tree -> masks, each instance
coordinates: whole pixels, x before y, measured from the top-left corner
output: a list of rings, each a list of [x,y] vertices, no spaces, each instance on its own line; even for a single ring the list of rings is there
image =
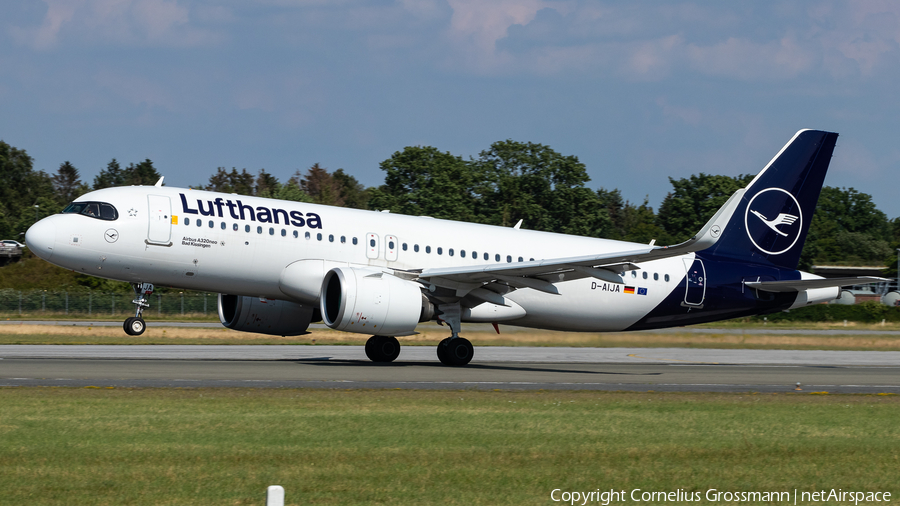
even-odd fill
[[[56,197],[52,180],[44,171],[34,171],[32,158],[23,150],[18,149],[0,140],[0,237],[21,240],[21,234],[39,218],[59,211],[61,206]]]
[[[123,170],[118,162],[114,157],[108,164],[106,169],[102,170],[94,179],[93,189],[95,190],[110,187],[133,185],[144,185],[151,186],[156,184],[161,177],[150,159],[146,159],[138,164],[131,164]]]
[[[51,177],[52,183],[59,203],[64,206],[88,190],[87,186],[80,181],[79,172],[68,160],[61,164],[56,174]]]
[[[341,189],[339,184],[326,169],[315,163],[299,180],[300,188],[309,195],[314,203],[328,205],[343,206],[344,200],[341,194]],[[296,172],[295,177],[299,176],[299,171]]]
[[[261,169],[255,181],[255,195],[263,197],[272,198],[274,194],[279,188],[280,186],[278,179],[264,170],[266,169]]]
[[[93,189],[96,190],[109,187],[121,186],[125,184],[124,174],[117,160],[114,157],[108,164],[106,169],[101,170],[99,174],[94,178]]]
[[[234,167],[229,173],[222,167],[218,167],[216,173],[210,177],[208,185],[202,188],[206,190],[227,193],[233,193],[250,196],[254,194],[255,178],[244,168],[239,174]]]
[[[380,167],[385,173],[385,181],[383,185],[370,189],[369,209],[387,210],[410,215],[424,215],[439,218],[468,221],[475,221],[475,197],[473,190],[476,180],[471,164],[465,162],[459,157],[429,146],[415,146],[396,152],[388,159],[380,163]]]
[[[662,229],[670,235],[675,243],[684,241],[695,235],[736,190],[746,187],[755,175],[741,175],[733,177],[700,173],[686,178],[677,179],[669,178],[674,190],[667,195],[660,206],[657,220]]]
[[[563,156],[545,145],[508,140],[496,142],[487,150],[481,152],[475,164],[478,180],[483,181],[474,188],[480,198],[479,213],[484,222],[504,226],[514,225],[520,218],[532,229],[596,237],[612,233],[614,225],[597,193],[585,186],[589,179],[584,165],[574,156]]]
[[[369,197],[369,192],[356,178],[348,174],[341,168],[340,168],[331,175],[336,183],[344,206],[347,207],[361,209],[366,209]]]
[[[815,264],[836,263],[864,265],[881,264],[892,251],[889,241],[892,235],[892,227],[884,213],[877,209],[870,195],[859,192],[853,188],[839,188],[824,186],[820,195],[800,261],[801,268],[808,269]]]
[[[125,185],[144,185],[151,186],[156,184],[159,180],[161,176],[154,167],[150,159],[146,159],[138,164],[131,164],[125,169],[124,174]]]

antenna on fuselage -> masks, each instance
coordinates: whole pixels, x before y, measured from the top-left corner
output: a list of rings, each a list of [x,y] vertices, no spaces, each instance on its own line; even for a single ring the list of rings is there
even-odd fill
[[[523,223],[523,219],[520,219],[513,228],[518,230],[522,224]]]
[[[161,176],[154,186],[156,187],[160,187],[163,185],[164,177],[166,176]]]

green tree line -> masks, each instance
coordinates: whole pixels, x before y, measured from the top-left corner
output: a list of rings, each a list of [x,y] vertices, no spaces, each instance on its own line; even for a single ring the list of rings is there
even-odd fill
[[[644,243],[675,244],[691,237],[736,190],[747,185],[754,175],[723,176],[700,173],[686,178],[668,178],[672,187],[655,212],[646,198],[640,203],[625,200],[618,189],[590,189],[586,167],[575,155],[564,155],[543,144],[502,140],[468,159],[428,146],[407,146],[380,163],[385,182],[368,188],[341,168],[331,172],[317,163],[282,182],[263,168],[255,174],[245,169],[218,167],[206,183],[193,188],[362,209],[379,210],[512,227],[521,219],[523,228]],[[35,219],[60,211],[67,203],[88,191],[114,186],[155,184],[160,175],[150,159],[123,167],[113,158],[89,185],[81,181],[78,169],[66,160],[53,175],[36,169],[26,152],[0,141],[0,237],[20,239]],[[851,188],[825,187],[822,191],[801,258],[801,268],[808,269],[817,264],[887,265],[886,276],[897,276],[896,248],[900,247],[900,218],[890,219],[874,205],[871,196]]]

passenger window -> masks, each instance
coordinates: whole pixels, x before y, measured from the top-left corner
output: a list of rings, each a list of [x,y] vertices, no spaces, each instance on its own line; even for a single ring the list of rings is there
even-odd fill
[[[352,243],[353,245],[357,245],[358,243],[358,241],[356,237],[352,238]]]
[[[333,234],[329,234],[329,242],[334,242],[334,236]]]
[[[285,229],[281,229],[281,236],[284,237],[288,234],[287,233]]]
[[[430,254],[431,252],[431,248],[430,246],[426,246],[425,248],[425,252]]]
[[[390,250],[394,250],[395,249],[395,245],[393,241],[389,241],[388,245]]]
[[[489,260],[489,255],[486,251],[483,255],[484,260],[487,261]]]
[[[257,228],[257,232],[258,234],[262,234],[263,232],[263,227],[259,226]]]
[[[345,236],[341,236],[340,241],[343,244],[347,243],[346,242],[346,238]]]
[[[508,263],[511,263],[512,261],[512,256],[510,255],[508,255],[507,258],[506,257]]]
[[[449,256],[454,256],[454,249],[452,248],[451,247],[448,251]],[[440,254],[440,249],[439,252]]]
[[[323,236],[321,233],[317,233],[317,240],[320,241],[322,240]]]
[[[185,218],[184,222],[186,226],[190,225],[190,218]]]
[[[299,238],[299,232],[296,230],[294,230],[293,233],[293,237],[295,238]]]
[[[522,262],[524,261],[523,257],[518,257],[518,262]]]
[[[210,220],[208,223],[209,228],[214,228],[214,221]]]
[[[226,228],[226,224],[223,222],[221,222],[220,227],[223,230],[227,229]]]
[[[415,244],[413,248],[414,250],[414,252],[419,252],[419,245],[417,244]]]
[[[443,252],[442,247],[438,247],[437,250],[437,254],[439,255],[443,254],[441,253]]]
[[[373,239],[371,239],[370,242],[370,247],[373,247],[373,249],[376,245],[376,241]]]
[[[500,256],[499,254],[495,254],[495,260],[496,262],[500,262],[501,258],[500,260]]]
[[[637,274],[635,270],[632,270],[631,274],[633,279],[637,277]]]
[[[306,231],[308,232],[305,232],[305,239],[309,240],[311,237],[311,236],[310,232]]]
[[[534,261],[535,259],[534,258],[530,258],[529,261]]]
[[[460,257],[465,258],[466,256],[466,251],[464,250],[460,250]]]
[[[472,259],[477,259],[477,252],[473,251],[472,250],[471,257],[472,255]]]
[[[275,232],[274,228],[270,227],[269,230],[269,235],[274,235],[275,233]]]
[[[659,276],[658,273],[654,273],[653,277],[654,281],[658,281],[659,280]]]
[[[199,219],[196,220],[196,225],[197,227],[201,227],[202,225],[202,221]]]
[[[249,233],[251,229],[250,225],[245,225],[245,232]]]
[[[239,229],[238,224],[234,223],[236,224],[233,224],[233,231],[238,231]]]
[[[665,274],[664,277],[665,282],[669,282],[670,280],[670,276],[667,274]]]
[[[645,270],[642,274],[643,279],[647,280],[646,279],[648,278],[648,274]]]

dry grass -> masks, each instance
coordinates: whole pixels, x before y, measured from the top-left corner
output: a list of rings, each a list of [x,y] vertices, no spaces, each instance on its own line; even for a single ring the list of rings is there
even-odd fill
[[[663,333],[645,332],[585,333],[542,331],[508,328],[501,328],[501,334],[482,330],[467,331],[464,326],[464,336],[480,346],[554,346],[577,347],[688,347],[711,348],[878,350],[883,351],[900,350],[900,336],[868,334],[850,335],[788,335],[775,328],[765,334],[745,334],[741,328],[725,329],[721,333],[705,334],[682,332]],[[27,324],[5,325],[0,328],[0,344],[294,344],[299,345],[332,344],[360,345],[366,343],[367,335],[334,331],[329,329],[314,329],[307,335],[287,337],[233,331],[225,328],[194,328],[155,326],[151,324],[142,336],[132,337],[125,335],[120,327],[92,326],[54,326]],[[418,335],[399,338],[403,345],[435,345],[450,334],[447,328],[434,325],[423,325]]]

